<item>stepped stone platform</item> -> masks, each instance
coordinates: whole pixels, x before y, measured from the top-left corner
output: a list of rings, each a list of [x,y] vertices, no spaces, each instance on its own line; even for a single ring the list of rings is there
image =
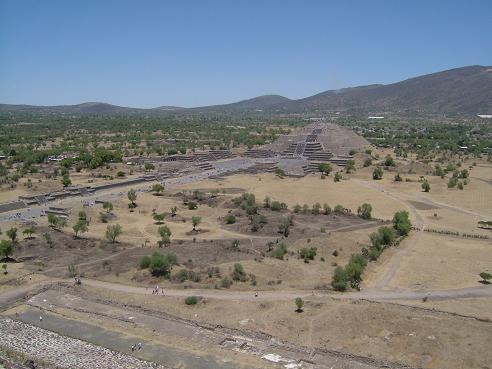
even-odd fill
[[[275,156],[276,155],[272,152],[274,151],[263,149],[248,149],[244,154],[245,157],[254,158],[271,158]]]
[[[313,153],[319,151],[324,151],[332,153],[336,156],[340,156],[347,155],[353,149],[359,150],[370,143],[369,142],[351,130],[332,123],[322,122],[317,122],[303,128],[295,130],[292,134],[281,136],[271,144],[265,146],[264,148],[280,154],[284,156],[308,156]]]

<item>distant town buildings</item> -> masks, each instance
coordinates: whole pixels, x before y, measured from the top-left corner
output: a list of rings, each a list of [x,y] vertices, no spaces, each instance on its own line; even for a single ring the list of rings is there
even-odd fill
[[[66,152],[59,155],[53,156],[48,156],[48,161],[52,161],[57,162],[61,161],[65,159],[74,159],[78,158],[79,154],[74,152]]]

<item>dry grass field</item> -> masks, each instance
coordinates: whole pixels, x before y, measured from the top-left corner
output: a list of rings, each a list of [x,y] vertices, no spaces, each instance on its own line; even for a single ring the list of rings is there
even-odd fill
[[[296,345],[324,349],[431,369],[489,368],[492,358],[490,354],[492,307],[490,294],[482,293],[492,287],[480,283],[479,272],[492,272],[492,235],[490,230],[478,227],[478,221],[492,219],[492,165],[482,160],[470,170],[470,180],[463,190],[447,189],[447,180],[429,174],[434,165],[412,163],[415,158],[397,159],[397,167],[384,172],[383,180],[372,181],[372,167],[362,168],[365,153],[356,155],[356,172],[346,174],[341,182],[333,182],[333,173],[324,179],[317,173],[300,178],[279,177],[271,173],[234,175],[168,187],[160,197],[146,191],[138,192],[135,209],[128,208],[127,187],[103,193],[114,205],[105,222],[101,219],[102,203],[84,207],[81,198],[64,199],[59,205],[70,210],[68,226],[60,231],[53,230],[45,217],[33,219],[38,231],[32,239],[24,239],[22,232],[31,223],[11,220],[2,224],[3,237],[10,226],[18,227],[19,241],[13,256],[20,262],[8,264],[8,274],[0,274],[0,301],[10,301],[15,291],[34,291],[50,282],[70,283],[68,265],[74,265],[83,282],[72,293],[125,306],[138,306],[154,312],[250,332],[263,332]],[[362,276],[362,299],[351,287],[346,294],[334,292],[330,284],[335,267],[347,265],[352,254],[370,246],[370,235],[383,225],[390,226],[394,212],[408,210],[413,224],[423,229],[459,232],[457,236],[414,230],[397,246],[388,248],[377,261],[369,262]],[[142,257],[156,252],[173,253],[179,258],[168,279],[152,276],[149,270],[139,266]],[[124,332],[127,326],[89,313],[62,308],[55,309],[60,318],[91,324],[112,332]],[[250,217],[232,200],[244,193],[254,193],[260,212],[268,222],[253,232]],[[463,289],[473,294],[479,288],[480,297],[425,299],[416,294],[414,298],[389,298],[383,302],[379,297],[400,292],[430,293]],[[309,212],[292,214],[293,205],[341,204],[353,214],[314,215]],[[15,199],[18,195],[62,188],[58,180],[44,180],[28,191],[21,183],[13,190],[2,189],[1,201]],[[89,221],[89,231],[75,240],[72,228],[80,211],[84,211]],[[223,277],[232,278],[236,262],[244,267],[245,281],[235,281],[228,289],[221,285]],[[197,355],[204,354],[203,346],[187,346],[186,339],[176,336],[174,340],[160,338],[155,341],[172,346],[179,342]],[[123,231],[115,244],[105,240],[106,226],[120,223]],[[158,247],[159,226],[168,226],[172,233],[170,246]],[[289,210],[272,211],[261,206],[265,197],[288,204]],[[72,176],[74,184],[105,181],[83,171]],[[368,221],[355,216],[362,203],[371,203],[373,219]],[[289,237],[283,237],[278,228],[291,215],[295,216]],[[271,252],[278,242],[286,243],[287,251],[282,260],[272,257]],[[152,341],[153,335],[136,325],[130,336]],[[305,261],[299,256],[301,249],[316,248],[315,260]],[[303,313],[295,312],[293,296],[303,295],[305,304]],[[189,291],[198,294],[198,304],[190,307],[183,302]],[[245,355],[240,361],[261,368],[261,360]],[[422,175],[430,181],[431,192],[423,192],[419,181]],[[150,291],[156,284],[168,292],[163,296],[151,296]],[[101,170],[101,174],[115,175],[124,165]],[[20,305],[15,311],[28,315],[33,306]],[[179,276],[192,271],[199,278],[182,280]],[[195,215],[201,217],[201,222],[193,232],[192,219]],[[165,213],[163,222],[153,220],[153,213]],[[44,233],[51,234],[54,246],[48,247]],[[235,215],[235,224],[226,224],[226,215]],[[461,237],[463,233],[486,237],[482,239]],[[144,191],[153,183],[145,183],[134,187]],[[395,182],[394,177],[399,171],[405,181]],[[188,201],[196,201],[197,209],[189,210]],[[103,286],[84,286],[84,279]],[[377,150],[380,158],[386,156],[387,150]],[[218,356],[221,351],[216,347],[211,350]],[[255,301],[255,291],[262,296]],[[176,216],[170,215],[175,206]]]

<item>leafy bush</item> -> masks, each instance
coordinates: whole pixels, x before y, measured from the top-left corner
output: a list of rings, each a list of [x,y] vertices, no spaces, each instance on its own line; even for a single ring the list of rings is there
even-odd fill
[[[231,284],[232,286],[232,282],[227,276],[223,278],[222,279],[220,283],[220,286],[223,288],[230,288]]]
[[[335,269],[331,284],[333,288],[337,291],[341,291],[342,292],[346,290],[347,288],[347,276],[345,272],[344,268],[343,268],[339,266]]]
[[[176,255],[171,253],[164,255],[158,252],[154,252],[151,256],[145,256],[141,259],[140,264],[140,268],[149,268],[150,273],[154,276],[157,277],[161,276],[168,277],[170,276],[170,272],[173,266],[177,264],[177,260]]]
[[[226,214],[225,220],[226,224],[234,224],[236,221],[236,217],[234,215],[230,214],[228,214],[227,216]]]
[[[198,301],[198,300],[196,296],[188,296],[185,300],[185,304],[188,305],[196,305]]]
[[[243,282],[247,280],[247,276],[244,270],[244,267],[239,263],[235,263],[234,266],[233,271],[231,275],[233,280],[235,281],[239,281]]]
[[[335,206],[334,211],[337,214],[341,214],[345,213],[345,208],[341,205],[339,204]]]
[[[372,207],[370,204],[366,203],[365,203],[358,207],[358,216],[363,219],[370,219],[371,217]]]
[[[375,168],[373,172],[373,180],[381,180],[383,176],[383,169],[379,166]]]
[[[301,312],[303,311],[304,303],[303,299],[299,297],[297,297],[294,302],[295,302],[296,308],[296,312]]]
[[[409,218],[409,213],[406,211],[400,211],[396,213],[395,212],[393,219],[393,223],[394,227],[398,232],[400,235],[405,236],[408,234],[411,229],[412,225]]]
[[[285,245],[286,244],[282,242],[278,244],[277,245],[275,248],[270,254],[271,257],[276,258],[282,260],[287,252],[287,246]]]
[[[139,265],[140,267],[140,269],[144,269],[149,268],[151,260],[151,257],[147,255],[143,257],[142,258]]]
[[[280,211],[281,209],[281,203],[277,201],[273,201],[270,206],[270,209],[273,211]]]
[[[310,260],[314,260],[315,257],[317,253],[317,248],[315,247],[311,247],[309,248],[302,248],[299,253],[300,257],[306,261]]]

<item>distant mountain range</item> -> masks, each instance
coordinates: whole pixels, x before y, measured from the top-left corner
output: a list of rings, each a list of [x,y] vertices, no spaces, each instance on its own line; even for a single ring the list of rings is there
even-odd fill
[[[0,112],[17,112],[75,114],[126,114],[174,112],[251,112],[255,111],[295,113],[318,113],[340,111],[354,114],[415,113],[437,114],[441,113],[478,114],[492,114],[492,67],[480,66],[468,66],[425,75],[386,85],[379,84],[326,91],[309,97],[293,100],[277,95],[266,95],[229,104],[190,108],[164,106],[151,109],[128,108],[99,102],[91,102],[74,105],[48,106],[14,105],[0,104]]]

